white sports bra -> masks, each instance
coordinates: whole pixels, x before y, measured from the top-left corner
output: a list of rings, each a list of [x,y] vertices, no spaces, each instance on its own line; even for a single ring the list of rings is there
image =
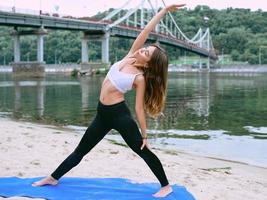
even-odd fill
[[[111,82],[120,92],[125,93],[129,90],[131,90],[133,85],[134,80],[136,76],[136,75],[143,74],[143,73],[130,74],[130,73],[123,72],[119,70],[119,65],[120,61],[115,63],[110,67],[109,73],[108,71],[107,76],[108,78]]]

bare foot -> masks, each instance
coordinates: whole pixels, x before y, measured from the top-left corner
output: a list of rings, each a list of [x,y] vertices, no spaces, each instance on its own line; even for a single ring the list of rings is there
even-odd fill
[[[51,176],[47,176],[49,177],[46,177],[40,180],[41,181],[37,181],[33,183],[32,182],[32,186],[36,186],[34,187],[38,186],[51,185],[57,185],[58,183],[58,181],[52,177]]]
[[[169,185],[162,187],[157,193],[153,194],[153,196],[158,198],[161,197],[165,197],[169,194],[173,192],[171,191],[173,191],[171,186]]]

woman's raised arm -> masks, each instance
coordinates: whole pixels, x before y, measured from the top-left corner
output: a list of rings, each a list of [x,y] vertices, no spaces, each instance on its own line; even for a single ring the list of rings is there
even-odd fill
[[[149,33],[151,32],[164,16],[168,11],[172,12],[177,10],[181,7],[185,6],[185,4],[172,4],[174,5],[167,6],[164,8],[153,17],[141,32],[136,39],[133,44],[128,54],[132,54],[133,53],[137,50],[143,47],[143,46],[145,42],[148,37]]]

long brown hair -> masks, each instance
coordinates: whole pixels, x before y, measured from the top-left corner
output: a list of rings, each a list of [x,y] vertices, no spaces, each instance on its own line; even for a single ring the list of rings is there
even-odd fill
[[[156,44],[152,44],[149,46],[153,46],[156,47],[150,59],[147,63],[148,67],[144,69],[145,84],[146,83],[145,89],[144,106],[146,111],[148,115],[155,118],[161,114],[164,108],[166,96],[167,86],[168,64],[168,57],[165,51],[160,47]]]

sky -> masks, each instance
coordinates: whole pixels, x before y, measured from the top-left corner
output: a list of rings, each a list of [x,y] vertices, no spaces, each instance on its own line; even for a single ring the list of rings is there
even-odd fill
[[[23,9],[26,11],[35,10],[41,10],[49,12],[56,12],[64,15],[81,16],[91,16],[99,12],[106,10],[111,7],[118,8],[122,6],[122,5],[129,0],[0,0],[0,10],[7,9],[7,7],[13,7]],[[251,10],[255,10],[262,9],[263,11],[267,11],[267,0],[183,0],[165,0],[165,4],[180,3],[186,3],[188,8],[192,9],[198,5],[206,5],[212,8],[220,9],[224,9],[228,7],[239,8],[250,8]],[[132,0],[127,6],[127,8],[135,7],[141,0]],[[151,2],[158,2],[158,5],[160,5],[161,0],[151,0]]]

